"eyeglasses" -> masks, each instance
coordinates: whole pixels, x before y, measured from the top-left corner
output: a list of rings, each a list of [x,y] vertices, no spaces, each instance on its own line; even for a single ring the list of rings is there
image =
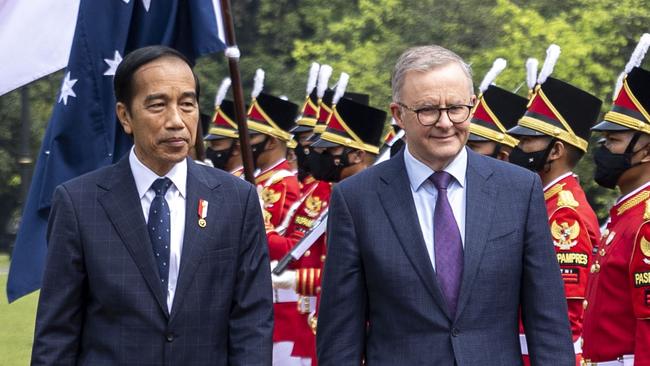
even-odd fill
[[[416,114],[416,116],[420,124],[424,126],[430,126],[434,125],[439,121],[442,111],[445,111],[450,121],[455,124],[459,124],[465,122],[468,118],[473,107],[472,105],[454,105],[447,107],[437,107],[427,106],[417,109],[409,107],[402,103],[398,102],[397,104],[406,109]]]

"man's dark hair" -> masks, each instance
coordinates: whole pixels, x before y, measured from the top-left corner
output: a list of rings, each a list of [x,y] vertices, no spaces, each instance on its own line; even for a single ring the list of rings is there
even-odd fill
[[[140,67],[158,59],[166,57],[174,57],[179,59],[186,63],[190,68],[195,81],[195,90],[198,101],[200,90],[200,86],[198,78],[194,72],[193,65],[188,58],[178,51],[172,48],[158,45],[153,45],[137,49],[127,54],[117,68],[113,81],[115,97],[117,101],[123,103],[129,111],[134,93],[133,75]]]

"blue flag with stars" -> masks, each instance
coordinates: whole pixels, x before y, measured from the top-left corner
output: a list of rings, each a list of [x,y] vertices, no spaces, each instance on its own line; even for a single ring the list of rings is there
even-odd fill
[[[56,186],[79,175],[116,162],[129,151],[133,141],[123,132],[116,118],[113,88],[113,75],[123,56],[130,51],[148,45],[166,45],[177,49],[193,61],[199,56],[224,50],[221,14],[218,0],[189,0],[167,1],[135,0],[81,0],[68,64],[42,144],[13,253],[6,293],[10,302],[40,288],[46,253],[46,230],[52,195]]]

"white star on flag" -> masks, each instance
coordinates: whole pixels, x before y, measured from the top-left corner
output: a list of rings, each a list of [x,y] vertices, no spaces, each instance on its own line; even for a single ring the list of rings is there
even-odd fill
[[[105,58],[104,61],[108,64],[109,68],[104,72],[104,75],[110,76],[114,76],[117,68],[120,63],[121,63],[122,59],[121,55],[120,55],[119,51],[115,50],[114,57],[115,58],[111,59]]]
[[[148,12],[150,7],[151,1],[152,0],[142,0],[143,5],[146,11]],[[128,4],[131,1],[129,0],[123,0],[123,2]]]
[[[70,79],[70,72],[67,72],[62,85],[60,95],[58,102],[61,103],[62,100],[65,106],[66,104],[67,106],[67,100],[69,96],[76,97],[76,95],[73,89],[73,87],[77,81],[79,79]]]

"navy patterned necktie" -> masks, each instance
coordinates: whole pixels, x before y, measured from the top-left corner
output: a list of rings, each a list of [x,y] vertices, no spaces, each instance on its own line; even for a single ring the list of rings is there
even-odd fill
[[[162,288],[166,294],[167,290],[169,273],[170,245],[170,213],[169,206],[165,198],[165,194],[173,182],[167,177],[158,179],[152,184],[151,188],[154,192],[155,196],[151,203],[148,219],[148,228],[154,255],[158,267]]]
[[[444,171],[439,171],[431,175],[429,179],[434,185],[438,191],[434,215],[434,241],[435,261],[436,271],[438,282],[445,297],[451,313],[452,318],[455,314],[458,302],[458,298],[463,267],[463,250],[460,232],[447,196],[447,189],[452,180],[452,176],[448,173]]]

